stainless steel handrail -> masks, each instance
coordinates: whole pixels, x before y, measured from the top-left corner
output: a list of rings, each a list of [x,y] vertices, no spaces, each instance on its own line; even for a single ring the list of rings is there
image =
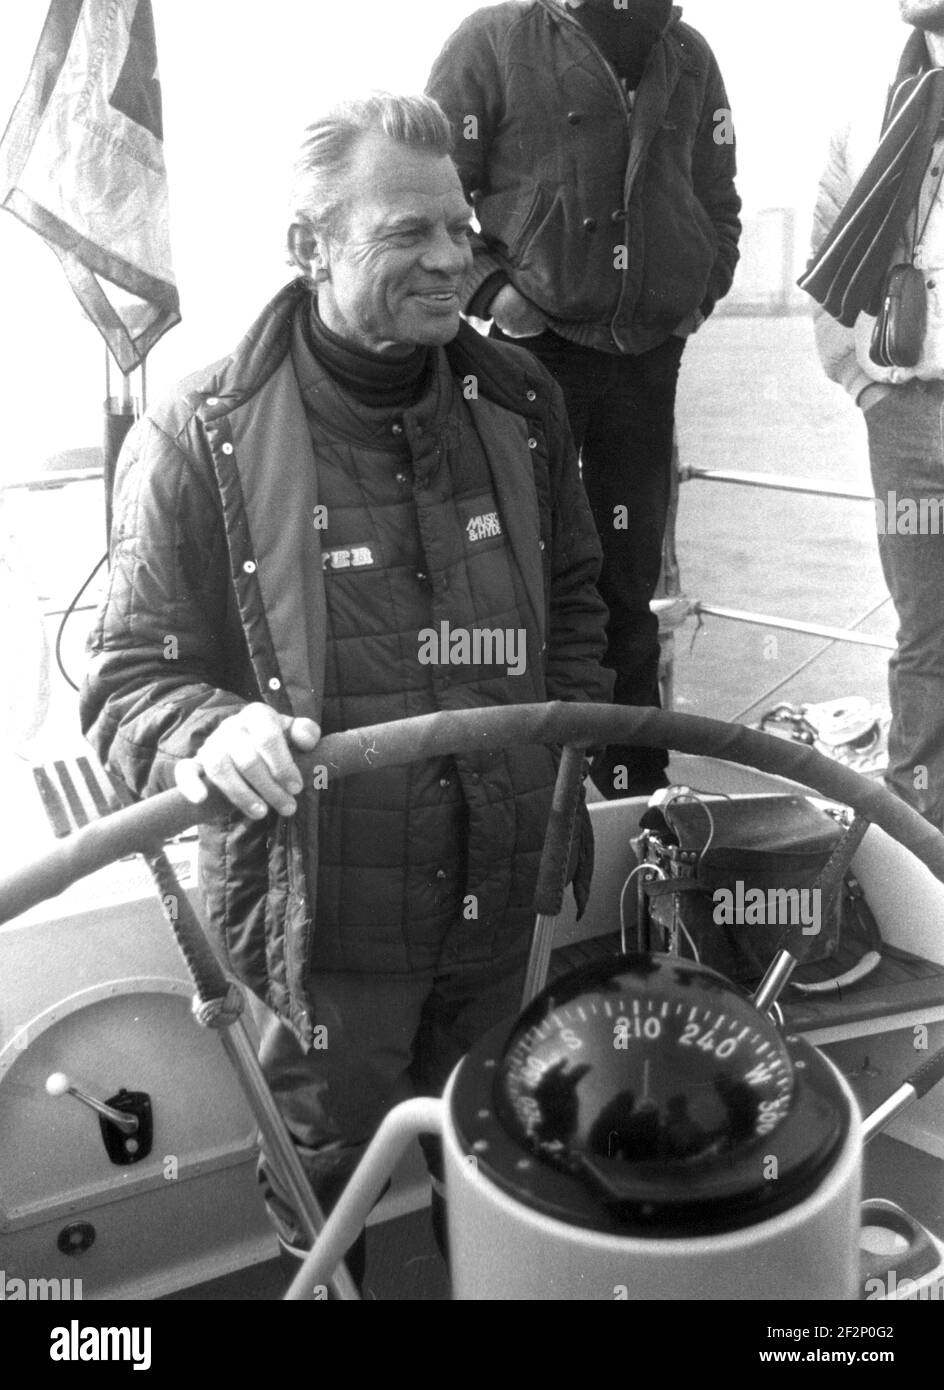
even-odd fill
[[[696,615],[708,615],[771,628],[825,638],[832,642],[846,642],[891,651],[896,650],[896,644],[881,638],[857,633],[852,630],[787,619],[709,604],[696,602],[691,605],[691,614]]]
[[[849,501],[875,502],[871,493],[819,483],[801,476],[699,468],[680,463],[677,438],[673,458],[673,483],[663,549],[663,575],[651,608],[659,618],[662,649],[659,680],[663,707],[671,710],[674,702],[674,639],[676,631],[690,617],[714,616],[731,621],[821,638],[832,644],[837,642],[894,652],[897,644],[886,639],[860,633],[854,628],[844,628],[769,615],[690,599],[683,594],[676,548],[676,529],[679,485],[684,482],[705,481]],[[774,691],[786,682],[780,682]]]
[[[721,470],[703,469],[685,465],[679,471],[680,482],[700,480],[755,487],[764,489],[819,496],[836,499],[875,502],[871,493],[816,483],[809,479],[794,475],[758,473],[736,470]]]
[[[103,468],[78,469],[44,472],[0,482],[0,492],[19,490],[44,491],[59,488],[69,484],[99,480],[104,476]]]

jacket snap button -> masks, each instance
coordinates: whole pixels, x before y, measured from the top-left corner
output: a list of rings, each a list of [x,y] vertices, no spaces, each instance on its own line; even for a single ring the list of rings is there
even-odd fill
[[[268,685],[269,689],[275,692],[282,688],[282,682],[276,677],[269,678]]]
[[[421,582],[425,582],[429,576],[424,572],[418,571],[415,576],[417,580]]]
[[[206,404],[212,407],[219,405],[220,401],[218,397],[214,396],[207,397]]]
[[[232,455],[233,451],[233,446],[230,442],[226,442],[221,446],[223,454],[228,455]]]
[[[446,777],[439,778],[439,784],[441,788],[448,788],[450,785],[450,779]]]
[[[406,483],[408,479],[406,473],[400,472],[395,475],[395,479],[397,483],[402,485]]]
[[[529,449],[535,450],[538,446],[538,441],[533,437],[529,437],[527,442]]]
[[[580,114],[574,110],[567,113],[567,119],[570,124],[575,125],[579,123],[581,119]]]
[[[595,218],[589,217],[583,220],[583,228],[588,232],[592,232],[596,230],[597,226],[597,222]]]
[[[441,869],[438,869],[435,876],[437,880],[443,881],[447,876],[445,870]]]
[[[248,574],[252,574],[256,572],[257,567],[255,561],[249,560],[243,563],[243,571]]]
[[[391,431],[394,435],[398,436],[403,434],[403,428],[401,424],[396,423],[391,427]]]
[[[615,209],[611,215],[611,220],[614,224],[621,222],[626,219],[627,213],[625,209]]]
[[[526,399],[530,402],[534,402],[537,398],[536,392],[532,390],[528,390],[526,394]]]

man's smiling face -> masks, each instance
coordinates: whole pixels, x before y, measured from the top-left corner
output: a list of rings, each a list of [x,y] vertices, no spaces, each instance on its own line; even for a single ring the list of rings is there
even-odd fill
[[[335,238],[317,241],[315,264],[327,275],[318,282],[318,308],[325,326],[354,345],[376,352],[408,351],[417,345],[439,345],[449,342],[459,330],[460,287],[473,262],[469,240],[471,210],[467,204],[452,159],[401,145],[382,133],[372,133],[359,139],[343,187],[344,212]]]

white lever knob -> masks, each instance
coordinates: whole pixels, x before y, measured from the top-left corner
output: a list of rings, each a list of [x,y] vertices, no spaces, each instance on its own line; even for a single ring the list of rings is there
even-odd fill
[[[137,1117],[115,1109],[89,1096],[74,1085],[68,1076],[60,1072],[49,1075],[45,1084],[47,1093],[51,1096],[56,1097],[71,1095],[109,1121],[125,1134],[132,1135],[136,1133],[139,1127],[139,1122]]]

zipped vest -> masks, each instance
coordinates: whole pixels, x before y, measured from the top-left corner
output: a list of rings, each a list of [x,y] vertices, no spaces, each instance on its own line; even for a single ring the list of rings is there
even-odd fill
[[[326,650],[322,729],[323,734],[424,713],[545,699],[537,633],[529,631],[526,593],[492,486],[489,467],[466,403],[440,353],[424,398],[410,409],[363,406],[327,376],[296,325],[292,350],[316,457],[326,606]],[[318,823],[318,904],[312,963],[317,968],[411,971],[484,961],[525,948],[532,920],[531,897],[555,767],[548,749],[531,748],[503,753],[433,760],[349,777],[323,788]]]

